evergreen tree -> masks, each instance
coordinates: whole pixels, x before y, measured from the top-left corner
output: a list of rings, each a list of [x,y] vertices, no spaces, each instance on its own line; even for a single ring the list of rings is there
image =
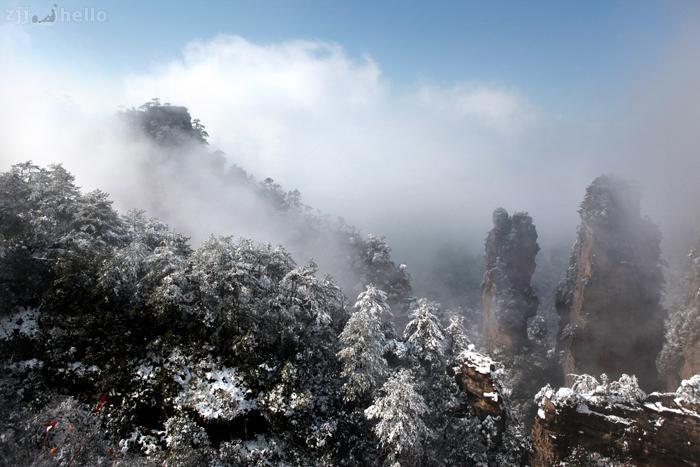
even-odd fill
[[[423,418],[428,411],[428,407],[423,398],[416,389],[414,378],[409,370],[402,369],[381,387],[381,394],[365,412],[366,417],[370,420],[377,420],[373,430],[380,442],[381,446],[387,451],[388,459],[399,465],[417,465],[423,452],[423,443],[428,439],[430,434]]]
[[[381,328],[381,315],[390,310],[386,302],[386,294],[370,284],[358,297],[355,307],[356,311],[351,315],[340,336],[341,350],[337,353],[342,365],[342,376],[345,382],[342,388],[346,401],[353,401],[371,395],[375,388],[379,386],[387,375],[388,369],[387,362],[383,355],[385,346],[384,335]]]
[[[417,301],[417,305],[412,314],[412,319],[405,328],[404,337],[406,344],[411,355],[427,369],[440,366],[444,361],[444,333],[438,319],[437,314],[439,310],[438,304],[423,298]]]
[[[99,279],[101,289],[108,299],[128,309],[141,310],[148,306],[154,315],[166,316],[168,311],[183,307],[191,300],[185,276],[191,249],[188,243],[188,238],[169,229],[168,226],[154,219],[148,219],[141,211],[131,211],[124,219],[129,240],[127,244],[117,250],[105,264]]]
[[[470,343],[465,331],[463,323],[464,323],[463,317],[458,315],[454,315],[450,317],[448,326],[445,329],[446,345],[445,354],[450,361],[451,365],[463,351],[467,350]]]

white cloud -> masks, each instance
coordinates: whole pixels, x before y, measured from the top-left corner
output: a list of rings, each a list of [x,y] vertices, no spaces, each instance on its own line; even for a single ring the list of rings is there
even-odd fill
[[[15,46],[0,55],[3,73],[0,77],[3,123],[0,127],[1,165],[30,158],[41,163],[61,161],[77,175],[80,184],[112,190],[120,206],[139,205],[139,193],[121,186],[113,175],[138,162],[138,143],[119,141],[106,123],[119,104],[138,105],[154,97],[189,107],[193,115],[204,122],[212,136],[211,145],[225,151],[229,159],[261,178],[270,176],[288,188],[300,188],[306,202],[333,214],[345,216],[364,230],[387,234],[400,252],[416,252],[437,238],[480,239],[489,227],[491,210],[498,206],[531,211],[546,243],[551,232],[573,235],[577,205],[587,184],[598,174],[611,170],[634,173],[644,182],[655,183],[659,170],[651,174],[638,170],[637,153],[623,151],[618,157],[610,157],[611,142],[620,138],[608,121],[587,125],[552,118],[521,92],[469,81],[443,86],[428,83],[399,91],[370,56],[350,57],[339,44],[313,41],[291,41],[260,45],[235,36],[217,36],[211,40],[191,42],[179,56],[138,75],[99,81],[83,70],[47,69],[31,61],[31,54],[18,61]],[[191,229],[223,225],[204,222],[201,215]],[[650,133],[647,127],[632,129],[634,135]]]
[[[420,102],[427,106],[443,112],[453,112],[459,115],[471,118],[480,123],[505,130],[512,130],[512,124],[517,126],[531,121],[534,117],[534,110],[521,98],[517,94],[499,89],[482,86],[457,85],[447,89],[435,86],[425,86],[420,89],[418,95]]]
[[[199,41],[187,45],[181,58],[159,66],[148,73],[127,78],[125,97],[134,105],[154,97],[185,105],[209,127],[213,145],[220,147],[236,162],[260,176],[270,176],[290,187],[299,187],[309,203],[331,212],[343,214],[375,230],[390,214],[402,225],[417,217],[416,209],[424,210],[426,215],[444,220],[445,214],[462,208],[465,219],[476,212],[488,219],[490,209],[500,202],[492,191],[508,183],[502,171],[512,160],[522,157],[518,146],[522,133],[535,127],[535,109],[516,93],[482,85],[459,84],[446,88],[427,84],[408,92],[397,92],[370,57],[352,58],[337,44],[307,41],[293,41],[264,45],[233,36],[219,36],[209,41]],[[494,200],[481,206],[485,196]],[[483,185],[491,177],[490,190]]]

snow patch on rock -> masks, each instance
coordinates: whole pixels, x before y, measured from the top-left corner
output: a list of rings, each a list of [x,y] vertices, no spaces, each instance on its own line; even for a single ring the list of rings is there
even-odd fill
[[[470,344],[467,349],[460,354],[459,359],[461,361],[479,373],[484,374],[490,374],[497,369],[497,363],[488,356],[476,352],[474,344]]]

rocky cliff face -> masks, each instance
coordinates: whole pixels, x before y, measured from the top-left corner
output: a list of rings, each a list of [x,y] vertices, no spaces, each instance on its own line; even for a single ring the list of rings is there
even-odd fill
[[[688,316],[687,325],[688,336],[683,347],[679,378],[684,379],[689,378],[690,376],[700,372],[700,256],[695,257],[694,271],[695,277],[689,292],[686,306],[693,316]]]
[[[466,396],[466,406],[459,409],[467,413],[473,413],[478,423],[473,423],[467,432],[472,434],[462,441],[464,447],[475,452],[466,463],[458,465],[527,465],[528,446],[521,428],[512,416],[510,401],[506,398],[508,391],[504,388],[502,380],[504,374],[501,366],[487,356],[474,351],[474,346],[470,345],[459,357],[459,362],[455,369],[456,383]],[[479,454],[485,448],[489,451]]]
[[[537,313],[538,302],[530,283],[535,267],[535,257],[539,249],[536,230],[531,217],[524,213],[514,213],[511,217],[506,210],[499,208],[494,211],[493,216],[494,227],[489,233],[486,241],[485,272],[482,287],[482,304],[484,315],[483,339],[486,346],[490,352],[511,354],[518,351],[527,340],[527,320]]]
[[[496,362],[489,358],[470,349],[462,355],[459,370],[456,375],[458,385],[466,393],[469,404],[477,415],[482,419],[488,416],[499,420],[499,436],[504,428],[503,422],[507,416],[503,398],[503,392],[496,375],[498,370]]]
[[[697,245],[688,256],[690,265],[687,283],[687,291],[679,310],[672,314],[667,327],[666,343],[659,360],[659,365],[665,376],[667,390],[677,386],[680,381],[700,372],[700,240]]]
[[[616,377],[623,373],[635,374],[644,388],[656,388],[658,383],[655,361],[662,345],[664,312],[659,304],[663,282],[660,257],[660,233],[655,225],[640,215],[640,196],[634,188],[622,180],[607,176],[600,176],[588,188],[580,209],[581,221],[566,277],[558,288],[556,304],[560,320],[558,347],[563,359],[563,371],[566,382],[571,383],[570,374],[606,374]]]
[[[530,459],[531,466],[575,465],[696,466],[700,463],[700,375],[683,382],[675,393],[654,393],[648,396],[639,389],[635,378],[624,375],[619,380],[608,383],[603,377],[600,381],[586,375],[576,377],[572,388],[561,388],[556,391],[547,386],[537,395],[538,413],[531,432],[533,450]]]
[[[598,379],[588,375],[573,375],[571,387],[554,389],[547,384],[535,397],[537,412],[531,429],[529,459],[515,457],[515,465],[531,465],[535,467],[548,467],[556,465],[581,466],[700,466],[700,374],[683,381],[675,392],[646,394],[639,386],[636,377],[624,375],[612,382],[604,374]],[[466,394],[469,407],[482,421],[489,421],[492,433],[489,441],[497,445],[506,445],[512,441],[512,422],[510,401],[501,383],[502,371],[499,365],[488,357],[472,350],[462,353],[456,377],[458,385]]]

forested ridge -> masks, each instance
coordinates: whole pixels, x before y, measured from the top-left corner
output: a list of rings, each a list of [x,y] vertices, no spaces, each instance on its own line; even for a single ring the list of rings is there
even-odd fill
[[[141,211],[116,213],[106,192],[81,192],[68,170],[59,165],[41,168],[27,161],[0,175],[0,304],[2,315],[0,346],[5,367],[3,380],[3,464],[108,463],[245,464],[374,464],[382,462],[458,464],[476,462],[515,462],[523,447],[513,431],[508,449],[493,440],[494,422],[473,415],[451,369],[469,346],[459,316],[446,317],[435,302],[412,299],[406,268],[395,266],[385,243],[378,237],[362,237],[351,227],[334,228],[333,235],[343,235],[353,254],[344,266],[363,287],[358,296],[348,297],[332,277],[320,274],[315,263],[297,264],[285,248],[241,238],[213,236],[196,247],[184,236]],[[207,133],[183,109],[153,103],[124,115],[162,144],[180,145],[194,137],[203,143]],[[293,210],[313,221],[308,228],[326,229],[330,223],[305,209],[295,192],[285,193],[271,181],[257,182],[234,167],[223,175],[240,177],[281,212]],[[407,316],[405,329],[393,327],[399,313]]]

